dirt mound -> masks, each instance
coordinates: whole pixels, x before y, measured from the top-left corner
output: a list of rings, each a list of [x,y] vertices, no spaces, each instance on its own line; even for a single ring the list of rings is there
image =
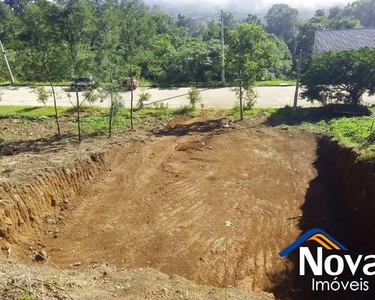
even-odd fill
[[[98,300],[107,299],[152,300],[175,300],[179,299],[200,300],[218,300],[224,297],[224,290],[197,285],[176,275],[169,276],[152,269],[124,270],[118,270],[113,266],[106,264],[100,264],[92,265],[81,271],[71,271],[59,270],[45,266],[15,264],[0,260],[0,298],[5,300],[10,299],[63,299]],[[270,300],[275,298],[270,294],[264,293],[253,293],[230,287],[227,291],[228,298],[234,300]]]

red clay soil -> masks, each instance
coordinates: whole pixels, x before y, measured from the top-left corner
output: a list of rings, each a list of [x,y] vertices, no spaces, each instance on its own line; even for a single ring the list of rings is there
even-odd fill
[[[240,128],[224,128],[219,121],[204,122],[196,118],[180,124],[174,123],[157,137],[132,153],[116,155],[111,170],[85,187],[77,199],[80,203],[79,207],[71,213],[67,225],[60,226],[58,237],[46,236],[41,241],[52,261],[64,269],[80,261],[84,266],[94,262],[109,262],[120,268],[151,267],[169,275],[176,274],[199,283],[222,287],[225,283],[225,243],[219,244],[214,242],[220,238],[227,238],[227,283],[253,290],[271,290],[273,274],[282,273],[287,267],[287,261],[278,257],[278,252],[286,247],[301,233],[299,221],[303,213],[301,207],[304,203],[309,184],[318,174],[315,166],[317,141],[315,136],[304,132],[292,132],[269,128],[248,129]],[[229,219],[235,226],[227,229],[224,224]]]

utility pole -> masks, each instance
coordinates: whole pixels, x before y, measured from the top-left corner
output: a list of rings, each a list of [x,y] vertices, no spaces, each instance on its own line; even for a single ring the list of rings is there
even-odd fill
[[[9,63],[7,58],[6,53],[4,49],[1,40],[0,43],[0,47],[3,54],[6,65],[11,78],[11,82],[14,83],[14,79]]]
[[[301,69],[302,53],[302,49],[300,49],[299,57],[298,61],[297,72],[297,78],[295,94],[294,98],[294,102],[293,109],[296,110],[297,106],[299,92],[299,88],[300,74]]]
[[[225,85],[225,62],[224,39],[224,14],[222,9],[221,12],[221,23],[220,21],[221,27],[221,80],[223,85]]]

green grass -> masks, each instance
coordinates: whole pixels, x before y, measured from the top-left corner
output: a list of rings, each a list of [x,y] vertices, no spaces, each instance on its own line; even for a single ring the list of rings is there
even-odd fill
[[[40,117],[53,117],[55,113],[53,107],[45,106],[40,107],[20,106],[0,106],[0,118],[27,118],[32,119]],[[62,107],[58,107],[58,111],[59,115],[63,115],[68,114],[69,108]]]
[[[44,82],[26,81],[17,81],[14,83],[13,84],[9,81],[1,81],[0,84],[0,86],[10,86],[8,85],[17,86],[50,86],[50,83],[48,82]],[[54,86],[70,86],[72,81],[63,81],[61,82],[53,82]]]
[[[344,117],[333,113],[333,106],[326,107],[306,108],[299,108],[295,111],[290,107],[275,109],[260,109],[254,108],[250,110],[245,110],[244,113],[245,118],[251,118],[263,116],[266,124],[273,126],[290,130],[304,130],[320,134],[325,134],[331,136],[343,146],[347,147],[354,148],[361,154],[361,159],[370,160],[375,160],[375,136],[373,141],[368,141],[368,137],[375,131],[375,107],[369,109],[370,116]],[[239,119],[239,106],[227,111],[227,115],[233,116]]]
[[[145,117],[149,116],[161,118],[161,119],[168,118],[174,115],[174,111],[173,109],[165,108],[151,108],[147,107],[142,109],[137,110],[137,115],[140,117]]]
[[[109,123],[109,117],[86,117],[81,119],[81,127],[84,132],[89,133],[103,133],[108,131]],[[122,116],[118,116],[113,119],[113,131],[115,132],[125,128],[130,127],[130,119],[126,119]],[[139,121],[136,117],[134,120],[134,124],[139,124]],[[77,123],[74,123],[74,128],[77,128]]]
[[[256,82],[255,86],[278,86],[282,85],[291,86],[295,86],[296,84],[296,80],[273,80],[269,81],[260,81]]]
[[[333,106],[325,106],[327,107],[303,108],[299,108],[295,111],[290,107],[281,108],[273,111],[267,121],[270,125],[277,126],[306,130],[317,133],[324,133],[332,136],[342,144],[349,147],[354,147],[360,150],[365,149],[375,149],[372,145],[365,145],[364,140],[371,134],[372,130],[375,130],[375,118],[373,115],[369,116],[347,117],[333,113]],[[373,109],[371,109],[369,113],[371,113]]]
[[[198,87],[221,87],[222,85],[220,81],[202,82],[185,82],[181,83],[161,82],[153,82],[149,80],[143,79],[139,80],[140,87],[159,87],[163,88],[176,87],[189,87],[193,86]],[[17,86],[50,86],[49,82],[22,81],[17,81],[13,84],[9,81],[0,81],[0,86],[6,86],[10,85]],[[285,80],[275,79],[277,80],[264,81],[260,81],[256,82],[255,86],[280,86],[281,83],[287,85],[292,86],[296,84],[296,80]],[[63,81],[61,82],[54,82],[54,86],[70,86],[72,81]],[[233,83],[228,82],[226,86],[229,87],[234,87]],[[105,84],[104,82],[100,82],[101,85]]]
[[[306,130],[312,132],[330,135],[344,146],[353,147],[361,153],[363,158],[370,160],[375,160],[375,140],[367,143],[367,139],[371,133],[375,131],[375,107],[369,109],[371,116],[349,117],[351,118],[334,115],[332,107],[307,108],[298,108],[295,112],[291,107],[287,107],[278,109],[272,108],[264,109],[256,108],[243,110],[245,118],[249,118],[262,117],[267,125],[294,130]],[[54,115],[54,108],[49,106],[34,107],[24,106],[0,106],[0,118],[17,118],[27,122],[40,118],[53,119]],[[109,109],[105,108],[90,106],[86,106],[81,108],[81,115],[82,129],[86,132],[106,132],[108,127],[109,117]],[[165,120],[177,115],[184,115],[197,116],[201,112],[199,107],[194,109],[190,106],[184,106],[177,109],[171,109],[162,105],[157,107],[139,109],[134,111],[135,124],[140,123],[142,119],[153,117],[159,118]],[[130,109],[122,108],[118,117],[114,118],[114,131],[120,130],[129,126]],[[75,108],[58,107],[58,112],[60,116],[70,117],[74,121],[77,114]],[[240,113],[238,106],[227,111],[225,115],[239,118]],[[213,109],[206,111],[207,116],[216,116],[216,111]],[[75,129],[77,123],[72,123]]]
[[[199,87],[222,87],[222,85],[220,81],[212,81],[210,82],[193,82],[177,83],[173,84],[168,82],[164,82],[156,83],[148,82],[148,85],[144,83],[143,86],[141,83],[141,86],[157,87],[166,87],[164,88],[173,87],[192,87],[190,86]],[[278,86],[283,85],[292,86],[296,85],[296,80],[285,80],[277,79],[275,80],[263,81],[259,81],[255,83],[255,86]],[[232,82],[227,82],[225,87],[235,87],[235,84]]]
[[[52,121],[55,113],[53,107],[49,106],[36,107],[22,106],[0,106],[0,118],[5,118],[20,119],[24,122],[31,122],[36,119],[46,119],[46,122]],[[82,130],[87,133],[102,133],[108,131],[109,115],[109,110],[110,109],[92,106],[85,106],[80,109],[81,115],[81,122]],[[142,119],[146,119],[150,117],[154,117],[165,120],[177,115],[186,114],[194,116],[198,114],[198,110],[187,106],[176,109],[170,109],[167,107],[146,108],[134,111],[134,124],[139,124]],[[126,108],[122,108],[118,116],[114,118],[113,128],[115,132],[130,126],[130,110]],[[75,130],[77,128],[76,117],[76,107],[58,107],[58,113],[60,117],[69,117],[72,122],[72,126]]]
[[[369,144],[365,142],[369,136],[375,129],[375,118],[371,116],[372,117],[365,117],[343,118],[331,120],[329,123],[330,131],[335,138],[345,145],[354,147],[363,150],[363,149],[375,152],[375,145],[371,143]]]
[[[268,117],[277,112],[277,109],[275,108],[254,108],[250,109],[244,109],[243,114],[244,112],[244,117],[249,117],[249,118],[257,116],[260,114],[262,114]],[[232,116],[236,118],[239,118],[240,116],[240,108],[239,106],[235,106],[234,108],[227,110],[228,111],[224,114],[227,116]]]
[[[45,117],[50,118],[54,117],[55,112],[53,106],[37,106],[33,107],[29,106],[0,106],[0,118],[20,118],[33,119],[41,117]],[[198,108],[194,109],[189,106],[184,106],[177,109],[171,109],[167,107],[161,108],[157,107],[153,108],[134,109],[134,115],[140,117],[151,116],[158,117],[173,116],[183,114],[195,115],[199,112]],[[82,116],[108,117],[109,115],[109,109],[95,106],[83,106],[80,111]],[[76,116],[76,107],[58,107],[58,114],[61,116]],[[126,108],[122,108],[120,114],[122,117],[130,117],[130,109]]]

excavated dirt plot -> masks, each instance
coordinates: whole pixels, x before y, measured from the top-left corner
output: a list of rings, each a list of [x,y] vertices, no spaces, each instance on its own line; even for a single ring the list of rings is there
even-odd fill
[[[50,224],[47,231],[59,233],[44,236],[39,242],[54,263],[62,268],[83,267],[96,262],[108,262],[118,267],[131,269],[149,267],[170,275],[177,274],[198,283],[220,287],[226,284],[256,291],[263,290],[285,296],[293,288],[293,279],[290,274],[294,264],[289,260],[279,258],[278,252],[287,246],[305,230],[315,227],[329,228],[331,233],[339,238],[344,234],[342,216],[335,209],[337,185],[331,177],[328,169],[317,161],[317,136],[302,132],[291,132],[267,127],[246,129],[242,127],[223,128],[221,120],[196,119],[175,121],[155,139],[131,151],[118,152],[114,157],[110,170],[93,180],[77,196],[78,208],[71,212],[65,225]],[[215,241],[221,238],[227,238],[226,256],[227,271],[225,267],[225,242],[219,245]],[[235,226],[227,229],[224,224],[229,219]]]

